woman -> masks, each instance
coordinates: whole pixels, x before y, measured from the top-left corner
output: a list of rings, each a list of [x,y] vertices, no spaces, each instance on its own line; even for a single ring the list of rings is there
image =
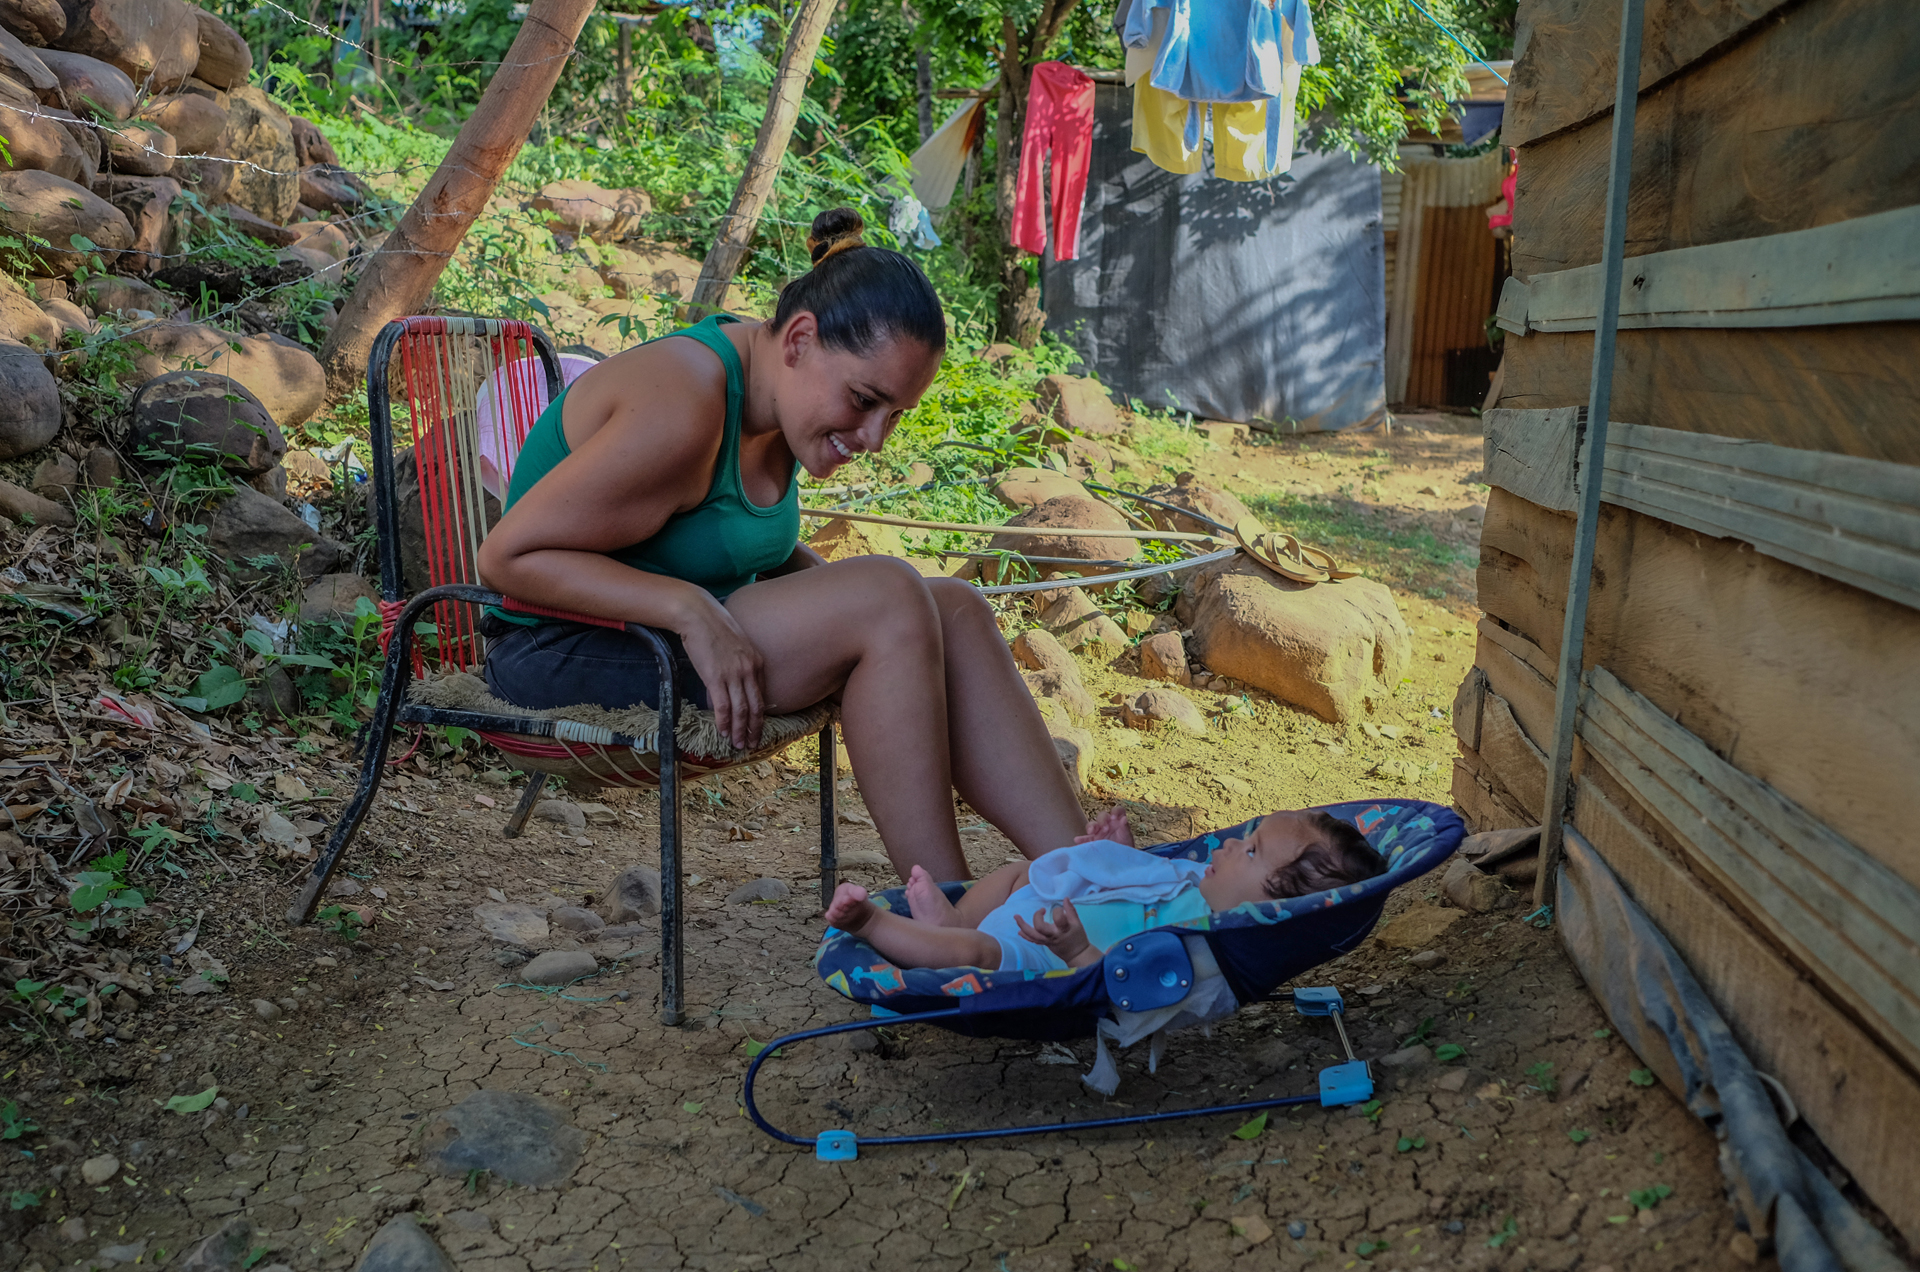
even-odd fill
[[[923,271],[903,254],[863,245],[858,214],[840,208],[817,217],[808,243],[815,266],[784,290],[772,320],[755,324],[719,317],[608,359],[567,388],[534,425],[515,466],[503,517],[480,549],[479,568],[486,585],[525,602],[652,626],[673,633],[686,696],[713,710],[720,731],[742,748],[759,739],[763,717],[837,698],[853,770],[900,876],[919,864],[940,880],[969,878],[950,799],[955,789],[1031,858],[1084,834],[1084,814],[984,598],[964,582],[923,578],[902,560],[867,556],[829,564],[798,542],[799,469],[822,479],[856,454],[876,452],[933,381],[945,347],[944,312]],[[610,629],[493,613],[487,674],[495,694],[534,710],[589,701],[616,708],[659,701],[656,668],[644,642]]]

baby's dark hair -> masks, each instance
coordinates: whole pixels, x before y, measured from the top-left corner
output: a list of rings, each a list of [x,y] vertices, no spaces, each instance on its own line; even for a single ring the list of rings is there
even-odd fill
[[[1309,846],[1292,862],[1276,871],[1265,880],[1264,890],[1269,898],[1278,899],[1300,896],[1360,882],[1383,873],[1386,864],[1355,825],[1320,811],[1307,813],[1310,823],[1322,838]]]
[[[782,289],[772,327],[780,331],[795,314],[807,312],[814,314],[824,346],[864,356],[885,339],[910,338],[938,354],[946,348],[946,325],[940,299],[921,267],[903,253],[864,244],[864,220],[851,208],[834,208],[816,216],[806,242],[814,267]]]

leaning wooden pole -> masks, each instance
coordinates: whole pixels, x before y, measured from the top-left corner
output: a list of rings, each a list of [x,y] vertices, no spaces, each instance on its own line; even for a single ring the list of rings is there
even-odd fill
[[[836,0],[804,0],[793,25],[771,91],[768,106],[745,169],[713,247],[707,255],[690,301],[695,312],[719,308],[745,256],[788,146],[819,45],[836,8]]]
[[[506,57],[432,178],[361,274],[353,294],[320,353],[332,396],[352,392],[361,383],[374,336],[389,320],[425,309],[436,281],[520,149],[553,88],[594,5],[594,0],[535,0]]]

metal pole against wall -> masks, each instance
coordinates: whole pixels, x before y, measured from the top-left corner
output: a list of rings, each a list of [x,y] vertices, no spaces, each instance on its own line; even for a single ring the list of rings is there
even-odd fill
[[[1540,868],[1536,878],[1535,905],[1550,904],[1563,849],[1565,816],[1570,792],[1572,754],[1581,694],[1585,630],[1597,534],[1620,301],[1645,0],[1623,0],[1604,235],[1600,310],[1595,335],[1590,394],[1579,451],[1577,524],[1556,682],[1554,733],[1548,760],[1548,794],[1543,815]]]

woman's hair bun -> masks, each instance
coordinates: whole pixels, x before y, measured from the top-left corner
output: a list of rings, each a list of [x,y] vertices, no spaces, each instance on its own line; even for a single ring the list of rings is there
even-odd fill
[[[858,212],[849,207],[839,207],[820,212],[813,221],[806,242],[811,262],[816,266],[836,251],[864,245],[864,222]]]

